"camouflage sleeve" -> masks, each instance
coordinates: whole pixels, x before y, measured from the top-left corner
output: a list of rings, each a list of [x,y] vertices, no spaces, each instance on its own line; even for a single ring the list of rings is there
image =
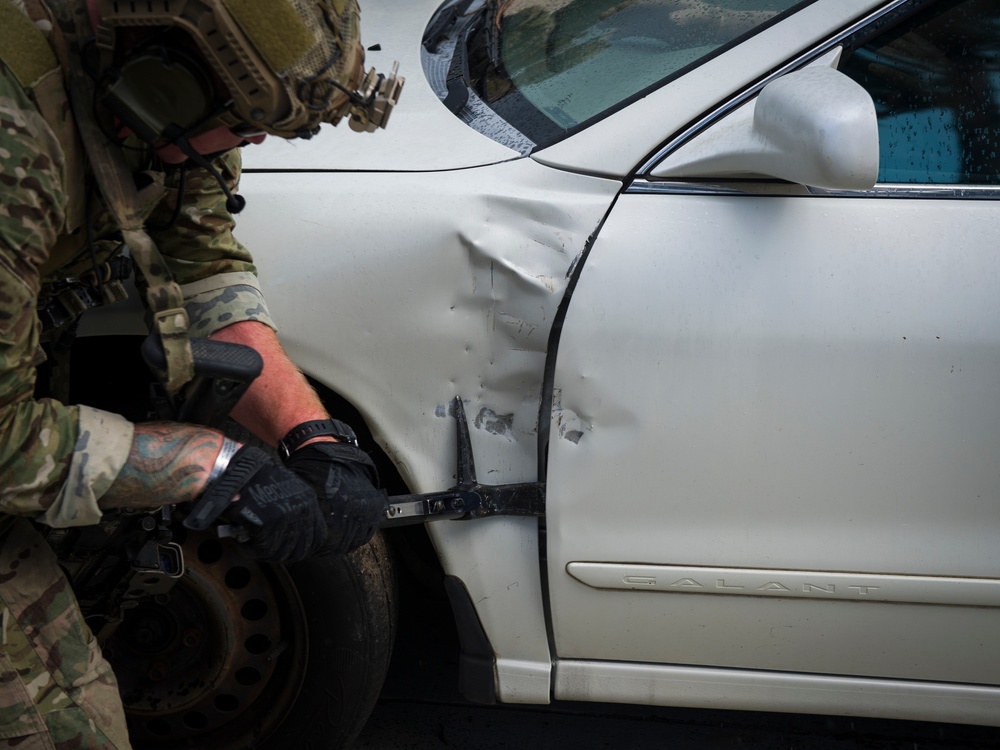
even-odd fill
[[[256,278],[256,270],[249,252],[233,235],[234,217],[226,208],[226,196],[215,179],[204,169],[190,166],[184,179],[182,203],[177,219],[171,224],[178,193],[180,172],[169,174],[166,183],[168,194],[150,218],[150,226],[169,225],[168,229],[150,231],[152,236],[184,293],[192,331],[195,335],[206,336],[232,323],[254,319],[274,328]],[[214,164],[233,191],[237,188],[241,169],[240,149],[232,149],[215,160]]]
[[[65,221],[66,200],[63,153],[54,134],[16,81],[0,65],[0,183],[4,192],[0,207],[0,437],[0,513],[34,515],[49,511],[48,520],[63,519],[70,523],[93,523],[94,499],[110,485],[126,461],[132,433],[131,425],[120,418],[106,419],[100,414],[82,407],[69,407],[52,400],[34,400],[35,368],[42,361],[36,308],[40,286],[39,272]]]

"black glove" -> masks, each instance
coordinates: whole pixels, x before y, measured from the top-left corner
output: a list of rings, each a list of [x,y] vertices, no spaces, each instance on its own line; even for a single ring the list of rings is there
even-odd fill
[[[309,485],[263,450],[252,446],[244,446],[236,452],[223,473],[207,487],[184,522],[187,528],[204,529],[219,516],[243,529],[247,536],[246,543],[255,557],[268,562],[283,563],[300,561],[322,549],[326,536],[326,523],[315,493]]]
[[[368,455],[356,447],[347,443],[319,442],[301,447],[285,459],[285,464],[317,492],[320,505],[326,517],[328,529],[326,548],[340,554],[352,551],[368,542],[372,538],[385,514],[387,495],[385,491],[376,489],[377,476],[373,462]]]

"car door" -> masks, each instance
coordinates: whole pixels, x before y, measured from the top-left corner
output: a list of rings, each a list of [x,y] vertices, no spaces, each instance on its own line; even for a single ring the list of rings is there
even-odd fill
[[[716,669],[730,675],[801,674],[986,686],[1000,686],[1000,361],[1000,115],[1000,19],[994,3],[969,0],[905,5],[828,46],[842,48],[838,68],[872,95],[879,117],[880,179],[872,191],[824,191],[767,179],[692,179],[671,177],[666,153],[642,170],[613,208],[582,267],[558,345],[547,473],[546,561],[557,697],[584,698],[604,673],[603,694],[653,701],[649,669],[690,686]],[[693,147],[725,125],[719,116],[681,147]],[[624,671],[600,673],[600,663],[634,665]]]

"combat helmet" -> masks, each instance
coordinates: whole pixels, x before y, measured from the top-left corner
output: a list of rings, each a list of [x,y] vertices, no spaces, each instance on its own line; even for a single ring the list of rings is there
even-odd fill
[[[388,76],[364,70],[364,50],[360,41],[358,0],[89,0],[100,14],[95,36],[102,63],[102,97],[142,138],[152,141],[163,137],[170,128],[190,134],[223,124],[236,130],[263,132],[285,138],[307,138],[317,133],[322,123],[336,124],[346,116],[353,130],[371,132],[386,125],[404,83],[395,65]],[[129,47],[129,38],[143,38],[143,43]],[[176,44],[180,31],[185,35],[185,44]],[[163,30],[160,34],[142,34],[153,29]],[[227,95],[219,98],[220,82]]]

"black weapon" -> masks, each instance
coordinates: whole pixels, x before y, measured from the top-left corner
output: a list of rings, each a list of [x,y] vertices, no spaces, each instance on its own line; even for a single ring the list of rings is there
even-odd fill
[[[194,368],[194,377],[176,396],[171,396],[162,385],[167,367],[166,356],[159,334],[153,333],[146,338],[140,349],[143,359],[160,380],[150,388],[153,411],[157,418],[219,427],[250,385],[262,371],[263,361],[259,353],[250,346],[204,338],[190,338]]]

